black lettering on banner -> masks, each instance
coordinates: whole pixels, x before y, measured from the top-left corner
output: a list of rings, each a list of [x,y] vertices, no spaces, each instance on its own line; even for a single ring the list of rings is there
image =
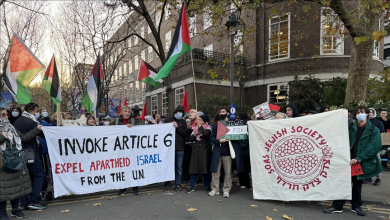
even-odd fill
[[[78,146],[79,150],[81,153],[82,155],[84,153],[84,149],[85,139],[82,141],[84,142],[82,146],[82,148],[81,148],[79,143],[77,138],[76,141],[76,142]]]
[[[170,140],[167,140],[167,137],[172,137],[172,135],[173,134],[169,133],[164,137],[164,144],[166,147],[170,147],[172,144],[172,140],[168,139]]]
[[[81,185],[83,185],[85,181],[85,177],[81,177],[80,179],[81,181]]]
[[[156,148],[157,148],[157,147],[156,143],[158,134],[154,135],[153,147]]]
[[[73,153],[74,155],[75,153],[75,146],[72,146],[72,144],[70,140],[69,139],[65,139],[65,145],[64,143],[65,147],[65,152],[67,156],[68,154],[68,145]]]
[[[92,181],[92,177],[87,177],[88,181],[88,185],[93,185]]]
[[[140,136],[137,136],[137,150],[139,148],[140,144]]]
[[[127,143],[129,139],[127,136],[123,136],[123,145],[122,149],[125,149],[125,145],[128,150],[129,148],[128,146]]]
[[[141,146],[142,148],[146,148],[148,146],[144,146],[143,143],[143,139],[148,137],[145,135],[143,137],[142,135],[141,142]]]
[[[100,147],[98,145],[101,139],[101,137],[97,142],[95,137],[95,154],[98,147],[100,152],[102,151]]]
[[[148,135],[148,148],[152,148],[152,145],[150,145],[150,135]]]
[[[105,148],[106,144],[107,146],[106,139],[108,139],[108,137],[104,137],[103,140],[103,152],[107,152],[107,150]]]
[[[118,146],[120,151],[121,150],[120,141],[119,142],[119,137],[117,136],[116,138],[114,150],[115,151]]]
[[[132,172],[133,176],[134,181],[135,180],[143,178],[142,179],[146,178],[144,176],[144,171],[143,169],[139,170],[138,169],[138,173],[137,170],[133,170]]]
[[[93,153],[94,149],[94,144],[92,139],[88,138],[86,141],[86,149],[87,153]],[[91,150],[89,150],[89,145],[91,146]],[[88,144],[89,142],[90,144]]]
[[[60,156],[62,156],[62,139],[58,139],[59,148]]]
[[[112,173],[110,174],[112,178],[112,181],[115,182],[121,181],[125,181],[125,177],[124,173],[126,172],[119,172],[117,173]]]
[[[132,138],[132,149],[134,149],[135,141],[135,139],[138,137],[135,135],[130,135],[130,138]]]

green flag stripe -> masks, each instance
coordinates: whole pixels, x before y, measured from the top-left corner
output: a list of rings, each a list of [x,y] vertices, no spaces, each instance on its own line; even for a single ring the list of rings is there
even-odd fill
[[[17,87],[16,96],[18,100],[18,104],[27,104],[33,101],[30,93],[29,90],[29,86],[31,82],[35,76],[41,69],[29,69],[31,70],[20,71],[16,79]]]
[[[153,80],[153,78],[147,77],[141,80],[140,81],[153,86],[158,87],[160,84],[160,82],[156,81]]]

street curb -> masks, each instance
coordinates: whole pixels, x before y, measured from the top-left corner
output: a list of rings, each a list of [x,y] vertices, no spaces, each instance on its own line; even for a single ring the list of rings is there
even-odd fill
[[[362,198],[362,203],[372,203],[382,205],[390,206],[390,203],[384,199],[380,199],[372,197],[364,197],[366,198]]]

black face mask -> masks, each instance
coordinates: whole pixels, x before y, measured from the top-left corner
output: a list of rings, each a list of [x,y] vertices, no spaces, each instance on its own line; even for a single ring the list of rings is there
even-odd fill
[[[221,120],[225,120],[227,116],[227,114],[220,114],[219,116]]]

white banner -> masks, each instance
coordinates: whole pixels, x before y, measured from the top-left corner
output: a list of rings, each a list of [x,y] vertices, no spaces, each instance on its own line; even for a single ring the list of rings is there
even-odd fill
[[[54,187],[54,193],[55,197],[67,194],[84,194],[102,191],[147,185],[159,182],[174,180],[175,127],[170,123],[150,126],[135,126],[131,128],[124,126],[104,126],[82,127],[42,127],[47,141],[52,168]]]
[[[250,121],[248,129],[249,133],[251,165],[254,199],[270,200],[293,201],[304,200],[311,201],[351,199],[351,180],[350,153],[348,129],[348,118],[346,110],[338,110],[319,114],[291,119]]]

